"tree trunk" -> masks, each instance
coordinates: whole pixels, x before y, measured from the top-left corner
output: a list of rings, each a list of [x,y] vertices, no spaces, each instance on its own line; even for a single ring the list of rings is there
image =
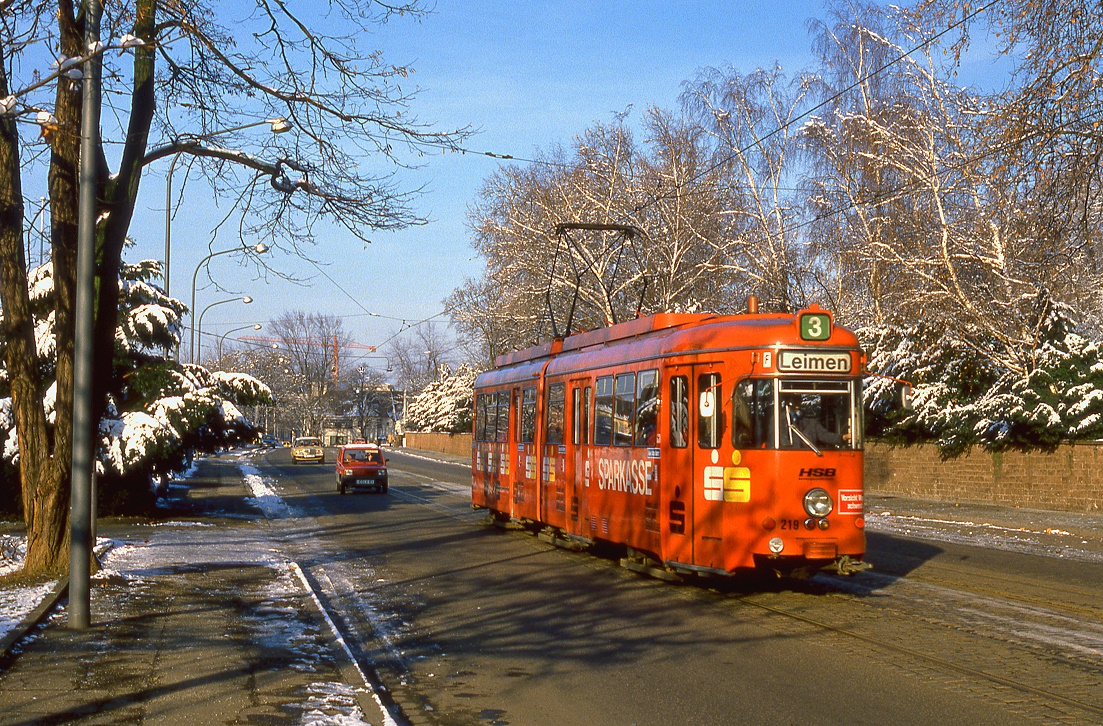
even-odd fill
[[[0,117],[0,300],[4,313],[1,332],[6,342],[5,355],[11,387],[13,413],[17,430],[20,476],[28,541],[25,572],[62,571],[68,562],[68,487],[62,485],[58,470],[50,454],[50,433],[42,402],[43,388],[34,336],[34,325],[27,287],[26,263],[22,237],[23,212],[18,135],[14,119]],[[9,93],[6,75],[3,70],[7,60],[0,56],[0,97]]]

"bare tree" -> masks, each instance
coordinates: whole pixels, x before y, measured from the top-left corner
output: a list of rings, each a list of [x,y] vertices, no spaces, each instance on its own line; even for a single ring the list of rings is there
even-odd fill
[[[384,428],[381,422],[389,422],[394,412],[393,390],[387,385],[383,374],[369,367],[359,366],[346,372],[343,378],[343,389],[342,406],[353,419],[357,430],[362,438],[368,439],[377,436]]]
[[[460,334],[481,340],[483,349],[500,354],[570,330],[589,329],[653,312],[732,308],[742,281],[724,270],[734,239],[727,235],[719,175],[711,168],[703,130],[660,109],[650,109],[645,116],[646,141],[639,147],[623,121],[596,125],[576,139],[571,154],[557,149],[541,156],[541,164],[527,168],[501,168],[487,180],[470,215],[475,247],[488,263],[484,277],[456,291],[448,303]],[[563,229],[562,222],[592,227]],[[614,225],[613,229],[599,229],[592,225]]]
[[[388,362],[398,386],[409,394],[414,395],[419,392],[430,382],[437,379],[441,367],[453,363],[452,354],[455,345],[448,337],[443,326],[433,322],[425,322],[411,328],[408,334],[401,335],[390,344],[387,354]]]
[[[106,140],[98,156],[96,351],[92,422],[98,421],[110,392],[121,386],[112,369],[112,340],[116,327],[119,268],[143,172],[149,164],[179,153],[213,182],[214,193],[231,201],[227,221],[243,239],[262,234],[267,242],[304,255],[317,219],[327,218],[366,240],[372,231],[416,223],[408,195],[395,185],[393,176],[369,157],[389,158],[400,166],[406,153],[453,145],[457,137],[428,129],[409,114],[408,68],[389,64],[378,54],[359,47],[375,26],[395,15],[423,13],[416,3],[389,5],[341,0],[295,10],[281,0],[256,0],[250,14],[235,17],[212,1],[130,0],[107,4],[103,22],[104,47],[84,47],[85,7],[72,1],[4,0],[0,17],[0,302],[4,310],[5,353],[20,447],[20,470],[28,535],[27,571],[62,570],[68,561],[68,485],[71,438],[73,319],[82,89],[80,69],[84,60],[103,66]],[[28,301],[22,235],[24,181],[33,181],[44,165],[48,170],[57,331],[57,420],[52,427],[43,414],[44,385],[38,369]],[[267,120],[291,133],[259,136],[249,129]],[[34,138],[21,139],[18,124],[33,120]]]
[[[1008,87],[986,99],[985,110],[976,120],[992,157],[993,184],[1003,190],[1017,189],[1021,202],[1015,211],[1022,231],[1038,247],[1049,252],[1054,265],[1064,270],[1046,283],[1060,290],[1059,297],[1076,308],[1097,332],[1103,331],[1103,243],[1098,232],[1103,216],[1103,185],[1100,172],[1103,155],[1103,70],[1103,7],[1095,0],[1013,0],[985,4],[982,14],[974,7],[945,0],[923,0],[914,13],[916,23],[930,28],[952,24],[961,30],[954,48],[965,52],[975,32],[996,34],[998,52],[1013,59],[1014,68]]]
[[[285,312],[271,323],[270,329],[280,340],[279,349],[280,359],[284,362],[287,387],[283,394],[289,401],[298,420],[297,432],[301,435],[320,435],[323,422],[326,418],[335,414],[339,396],[339,384],[342,374],[338,352],[351,342],[351,337],[345,332],[341,319],[335,316],[301,311]]]
[[[780,68],[760,69],[745,75],[732,68],[703,70],[683,93],[683,103],[695,123],[706,133],[711,151],[708,168],[722,180],[716,193],[727,207],[721,212],[725,225],[717,239],[721,260],[714,268],[744,282],[767,308],[788,311],[804,305],[806,277],[812,265],[804,249],[798,227],[801,211],[801,190],[793,188],[800,176],[790,158],[797,150],[798,127],[792,122],[799,116],[813,79],[803,74],[789,80]]]

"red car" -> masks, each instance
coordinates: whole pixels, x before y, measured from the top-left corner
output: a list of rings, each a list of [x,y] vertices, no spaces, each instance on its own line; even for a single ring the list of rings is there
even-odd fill
[[[388,477],[385,459],[379,447],[373,444],[354,444],[341,447],[338,450],[335,471],[337,490],[342,496],[348,489],[361,488],[370,488],[385,494],[388,489]]]

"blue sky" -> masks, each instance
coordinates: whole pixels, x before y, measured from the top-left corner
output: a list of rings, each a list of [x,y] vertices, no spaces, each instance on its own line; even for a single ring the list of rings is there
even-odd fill
[[[709,1],[569,2],[522,3],[497,0],[438,0],[433,14],[423,19],[397,18],[378,28],[363,46],[381,49],[389,62],[409,64],[417,70],[409,79],[423,90],[412,107],[418,118],[444,129],[470,125],[480,132],[465,145],[474,150],[529,156],[537,149],[566,143],[595,122],[607,122],[632,105],[634,119],[648,106],[676,107],[681,85],[701,67],[731,65],[743,72],[778,63],[790,74],[811,64],[806,20],[826,16],[820,2],[713,2]],[[400,232],[375,234],[368,247],[336,228],[322,234],[314,254],[336,285],[307,267],[299,274],[315,278],[309,287],[272,279],[255,281],[227,255],[212,262],[212,273],[222,284],[255,298],[252,306],[220,305],[204,317],[204,330],[218,334],[247,323],[262,322],[294,308],[341,315],[356,341],[371,345],[382,343],[406,320],[416,321],[439,313],[442,300],[467,277],[479,275],[481,264],[470,247],[465,214],[483,181],[501,162],[484,156],[451,154],[423,159],[423,168],[398,174],[400,184],[426,189],[416,206],[430,223]],[[172,293],[188,302],[191,274],[207,250],[209,228],[218,215],[205,206],[209,195],[200,183],[193,183],[180,205],[173,230]],[[127,258],[163,256],[164,175],[167,163],[145,175],[132,235],[140,244]],[[228,295],[209,289],[197,295],[197,309]],[[285,256],[272,262],[285,270],[301,263]],[[234,245],[229,237],[215,243],[215,250]]]

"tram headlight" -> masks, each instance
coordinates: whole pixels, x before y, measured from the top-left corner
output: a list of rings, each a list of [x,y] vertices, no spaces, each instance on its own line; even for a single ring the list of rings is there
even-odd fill
[[[809,515],[813,517],[825,517],[833,510],[833,502],[831,497],[826,490],[817,487],[808,491],[805,495],[803,501],[804,508]]]

